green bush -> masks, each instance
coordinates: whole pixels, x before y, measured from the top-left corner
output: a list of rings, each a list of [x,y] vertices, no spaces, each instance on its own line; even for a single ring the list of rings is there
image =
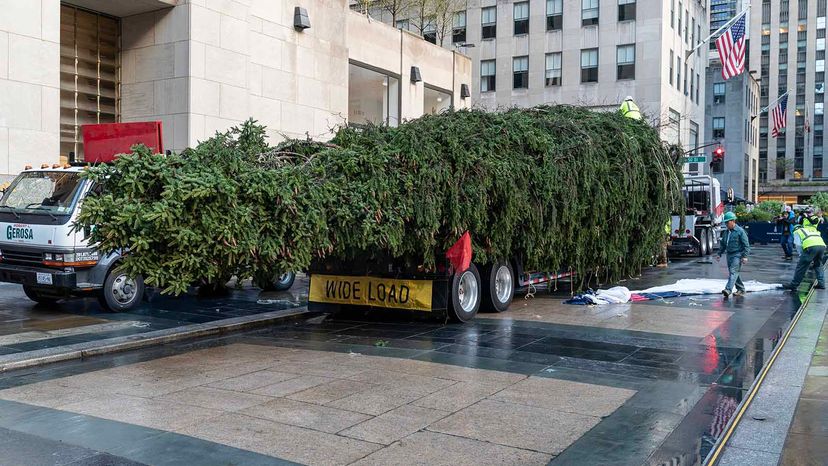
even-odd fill
[[[195,149],[164,157],[139,148],[110,165],[91,168],[86,175],[104,186],[104,195],[86,199],[77,227],[96,225],[91,236],[104,250],[129,248],[124,266],[166,292],[180,293],[193,283],[219,283],[235,274],[242,277],[307,268],[313,258],[353,259],[389,254],[432,269],[443,260],[443,254],[465,230],[471,232],[476,263],[484,263],[500,257],[522,257],[528,269],[555,270],[568,266],[585,278],[591,271],[615,279],[637,273],[658,248],[669,213],[682,206],[680,149],[666,147],[652,126],[611,113],[601,113],[568,106],[540,107],[490,113],[471,109],[426,116],[398,127],[342,128],[330,144],[288,140],[273,149],[266,144],[263,128],[251,122],[200,143]]]

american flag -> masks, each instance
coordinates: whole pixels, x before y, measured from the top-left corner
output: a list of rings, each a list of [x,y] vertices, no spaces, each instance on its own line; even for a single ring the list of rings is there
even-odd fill
[[[746,50],[745,29],[745,21],[746,13],[742,13],[739,18],[733,23],[729,29],[719,36],[716,41],[716,46],[722,65],[722,75],[725,80],[742,73],[745,68],[745,54]]]
[[[780,135],[780,130],[786,127],[786,116],[788,95],[784,95],[779,101],[777,105],[773,110],[771,114],[773,123],[772,132],[771,131],[772,137],[776,138]]]

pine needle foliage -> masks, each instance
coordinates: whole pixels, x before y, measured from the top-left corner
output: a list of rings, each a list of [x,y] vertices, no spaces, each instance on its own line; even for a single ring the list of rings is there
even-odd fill
[[[307,268],[313,258],[350,259],[389,255],[431,268],[442,262],[444,252],[468,229],[473,240],[475,262],[481,264],[500,258],[519,258],[527,270],[573,270],[581,276],[617,279],[637,274],[658,249],[669,214],[682,206],[679,148],[665,146],[652,126],[612,113],[602,113],[569,106],[542,106],[493,112],[466,110],[424,116],[396,127],[342,128],[330,143],[290,140],[271,148],[266,142],[264,128],[251,121],[178,154],[161,157],[140,146],[110,165],[89,168],[86,176],[103,185],[102,194],[85,199],[77,228],[92,227],[92,238],[103,250],[128,249],[123,265],[166,293],[182,293],[193,283],[221,283],[232,276],[249,277]]]

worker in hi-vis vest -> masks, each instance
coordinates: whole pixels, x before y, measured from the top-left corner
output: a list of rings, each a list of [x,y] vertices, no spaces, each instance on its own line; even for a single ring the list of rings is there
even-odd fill
[[[638,107],[634,102],[631,96],[627,96],[620,106],[620,111],[623,116],[634,119],[639,120],[641,119],[641,115],[640,111]]]
[[[826,248],[826,244],[817,228],[820,222],[819,217],[814,215],[811,210],[803,216],[801,225],[796,226],[793,233],[796,244],[798,248],[801,246],[801,250],[793,278],[791,282],[783,287],[790,290],[797,290],[809,267],[813,266],[816,276],[818,289],[825,289],[825,283],[823,267],[823,258]]]

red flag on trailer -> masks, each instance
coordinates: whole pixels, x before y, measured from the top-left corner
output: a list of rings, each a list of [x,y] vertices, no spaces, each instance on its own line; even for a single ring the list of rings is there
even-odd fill
[[[450,249],[446,253],[446,257],[449,261],[455,270],[455,273],[461,273],[468,269],[471,262],[472,254],[472,250],[470,234],[467,230]]]

